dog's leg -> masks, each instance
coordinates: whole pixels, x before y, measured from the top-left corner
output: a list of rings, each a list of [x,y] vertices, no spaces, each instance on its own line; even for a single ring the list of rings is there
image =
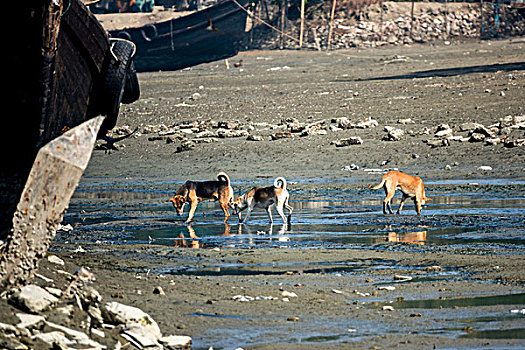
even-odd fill
[[[273,220],[271,212],[271,209],[272,205],[271,205],[266,208],[266,209],[269,220],[271,225],[273,225]]]
[[[399,207],[396,213],[396,214],[400,214],[401,211],[403,207],[405,201],[409,198],[411,197],[405,194],[404,193],[400,202]]]
[[[395,185],[390,182],[386,182],[384,188],[386,195],[386,197],[383,204],[383,213],[387,215],[386,208],[390,212],[388,213],[393,214],[392,208],[391,207],[391,203],[392,199],[394,196],[396,187],[395,186]]]
[[[289,202],[289,198],[288,195],[285,199],[284,204],[284,208],[285,206],[288,211],[289,211],[288,216],[289,217],[291,217],[293,210],[294,209],[290,206],[288,200]]]
[[[244,220],[243,219],[242,223],[246,224],[247,221],[250,215],[252,210],[253,210],[252,206],[250,206],[252,205],[248,206],[246,214]]]
[[[287,223],[287,221],[286,217],[284,213],[283,206],[284,208],[284,203],[283,201],[279,201],[276,203],[276,207],[277,211],[281,217],[283,221],[283,223]]]
[[[416,198],[418,197],[414,197],[414,202],[416,209],[417,215],[421,216],[421,210],[422,208],[421,201]]]
[[[383,202],[383,212],[386,216],[387,212],[387,209],[390,214],[394,214],[393,213],[391,206],[391,201],[393,197],[393,193],[389,193]]]
[[[224,201],[220,201],[219,203],[224,213],[225,217],[224,223],[226,223],[228,220],[230,216],[230,215],[228,211],[228,202]]]
[[[187,224],[191,222],[193,219],[197,206],[198,202],[196,200],[194,201],[192,200],[190,204],[190,209],[188,218],[185,223]]]

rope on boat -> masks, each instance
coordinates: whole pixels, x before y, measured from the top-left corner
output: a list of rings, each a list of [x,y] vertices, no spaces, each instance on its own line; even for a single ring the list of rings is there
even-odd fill
[[[71,5],[71,0],[69,0],[69,2],[67,8],[61,13],[60,17],[64,16],[68,11],[70,9]]]

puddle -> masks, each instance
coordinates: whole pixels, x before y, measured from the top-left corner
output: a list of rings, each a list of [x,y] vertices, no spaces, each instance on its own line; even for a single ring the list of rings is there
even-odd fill
[[[462,338],[467,338],[490,339],[525,339],[525,328],[515,328],[515,329],[493,330],[472,331],[464,335],[459,336]]]
[[[230,275],[241,276],[266,275],[283,275],[289,272],[307,274],[317,274],[321,273],[328,274],[349,274],[354,273],[368,269],[404,269],[409,267],[400,267],[394,266],[396,262],[392,260],[378,259],[369,259],[371,260],[359,261],[331,262],[302,263],[288,264],[275,263],[269,264],[234,264],[201,268],[192,268],[182,267],[159,271],[159,273],[177,275],[206,276]]]
[[[462,246],[466,247],[479,245],[502,246],[522,249],[525,245],[525,190],[513,180],[513,188],[493,184],[511,182],[506,180],[484,180],[484,186],[445,185],[441,183],[429,184],[427,194],[432,200],[425,208],[421,217],[416,216],[412,202],[406,204],[402,215],[381,215],[383,193],[357,189],[309,191],[291,189],[291,204],[294,208],[291,227],[284,227],[279,216],[274,212],[274,225],[269,225],[266,213],[262,210],[255,210],[247,225],[239,225],[236,217],[231,217],[228,224],[223,224],[223,213],[215,202],[200,202],[193,225],[189,226],[182,224],[187,214],[178,217],[166,199],[179,184],[161,180],[155,182],[123,180],[111,182],[107,179],[92,179],[81,183],[72,199],[69,211],[65,216],[65,224],[70,223],[80,232],[86,232],[85,237],[117,244],[154,242],[163,245],[199,248],[228,247],[248,248],[281,246],[299,248],[324,247],[334,248],[391,244]],[[393,207],[398,208],[399,194],[394,201]]]
[[[424,209],[421,217],[416,216],[412,202],[406,204],[402,215],[383,215],[381,210],[384,194],[362,189],[324,190],[295,190],[290,184],[291,204],[294,209],[291,227],[284,226],[277,214],[273,213],[274,225],[270,225],[264,210],[254,210],[247,225],[242,225],[232,216],[228,224],[224,224],[222,211],[216,202],[200,202],[192,226],[183,225],[188,212],[178,218],[170,204],[165,201],[180,184],[160,179],[139,180],[84,179],[73,197],[63,224],[73,225],[74,230],[57,234],[57,241],[80,242],[103,242],[115,244],[151,243],[174,247],[209,249],[286,247],[295,249],[330,248],[399,249],[419,251],[446,249],[474,249],[478,247],[500,249],[506,254],[525,254],[525,181],[485,180],[474,186],[460,181],[427,183],[427,195],[433,199]],[[477,296],[393,302],[382,300],[366,304],[367,312],[377,312],[384,305],[392,305],[397,312],[411,313],[407,309],[419,309],[426,314],[425,322],[408,317],[386,318],[381,322],[373,322],[356,314],[356,318],[327,317],[313,316],[298,323],[271,318],[270,326],[254,326],[250,317],[241,316],[197,313],[188,315],[205,319],[220,318],[220,323],[228,323],[232,328],[212,328],[194,340],[194,349],[243,347],[270,341],[274,342],[311,344],[352,342],[370,336],[413,333],[451,337],[524,339],[523,315],[509,315],[510,305],[525,305],[525,293],[496,296]],[[202,268],[164,264],[161,273],[200,276],[225,276],[279,275],[291,271],[297,273],[319,273],[348,275],[362,274],[368,269],[415,270],[419,267],[398,266],[396,261],[367,259],[324,263],[250,265],[245,263],[220,265]],[[414,276],[411,282],[468,280],[468,273],[443,267],[443,271]],[[485,307],[503,305],[506,311],[488,313]],[[395,211],[399,203],[399,193],[392,204]],[[467,333],[464,328],[473,326],[473,331]],[[375,285],[388,283],[377,279]]]
[[[371,303],[367,306],[380,308],[387,305],[394,307],[394,309],[436,309],[462,307],[474,307],[500,305],[525,305],[525,293],[518,293],[508,295],[471,297],[459,298],[447,298],[420,300],[406,300],[400,301]]]

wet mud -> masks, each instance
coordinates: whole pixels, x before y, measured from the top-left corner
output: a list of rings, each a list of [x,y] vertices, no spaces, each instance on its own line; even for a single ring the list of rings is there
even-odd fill
[[[213,349],[394,348],[522,348],[525,344],[525,271],[522,267],[525,250],[525,155],[524,148],[456,141],[445,147],[430,147],[422,141],[435,136],[418,132],[447,122],[453,127],[468,120],[490,126],[508,115],[523,115],[525,72],[523,42],[498,41],[446,46],[427,46],[325,53],[288,51],[242,53],[243,69],[227,69],[222,61],[182,71],[139,74],[143,98],[123,110],[118,123],[133,128],[162,123],[169,125],[186,120],[209,119],[278,124],[281,119],[296,118],[303,123],[345,116],[358,122],[369,116],[380,123],[377,128],[334,131],[327,134],[276,140],[248,141],[244,138],[226,138],[179,153],[173,144],[149,140],[147,133],[125,141],[117,152],[96,151],[72,200],[63,224],[71,224],[72,230],[60,230],[51,250],[76,264],[90,267],[97,276],[96,287],[105,299],[137,306],[152,316],[166,334],[191,335],[194,349]],[[236,197],[254,186],[268,186],[277,175],[287,177],[293,211],[291,226],[284,226],[276,212],[271,226],[264,211],[256,209],[244,226],[233,215],[225,225],[222,211],[214,201],[199,204],[193,224],[188,225],[166,201],[185,180],[212,180],[220,170],[229,173]],[[382,215],[383,192],[368,189],[367,183],[378,183],[385,169],[396,168],[423,178],[429,201],[418,218],[411,202],[406,204],[401,215]],[[415,130],[400,141],[382,141],[386,124]],[[364,144],[337,148],[330,141],[352,136],[362,137]],[[396,53],[409,58],[393,66],[382,63]],[[400,118],[411,118],[415,123],[405,127],[396,124]],[[155,286],[161,286],[167,295],[152,294]],[[509,137],[523,137],[523,130],[517,128]],[[342,170],[352,162],[360,167],[354,171]],[[479,170],[479,166],[491,166],[491,171]],[[188,99],[199,91],[200,99]],[[399,193],[392,206],[397,209]]]

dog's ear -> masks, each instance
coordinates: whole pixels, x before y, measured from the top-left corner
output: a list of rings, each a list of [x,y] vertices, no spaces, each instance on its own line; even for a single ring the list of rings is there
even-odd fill
[[[167,198],[166,202],[174,202],[175,201],[175,197],[172,197],[168,199]]]
[[[425,200],[426,202],[431,201],[431,199],[425,196]]]

